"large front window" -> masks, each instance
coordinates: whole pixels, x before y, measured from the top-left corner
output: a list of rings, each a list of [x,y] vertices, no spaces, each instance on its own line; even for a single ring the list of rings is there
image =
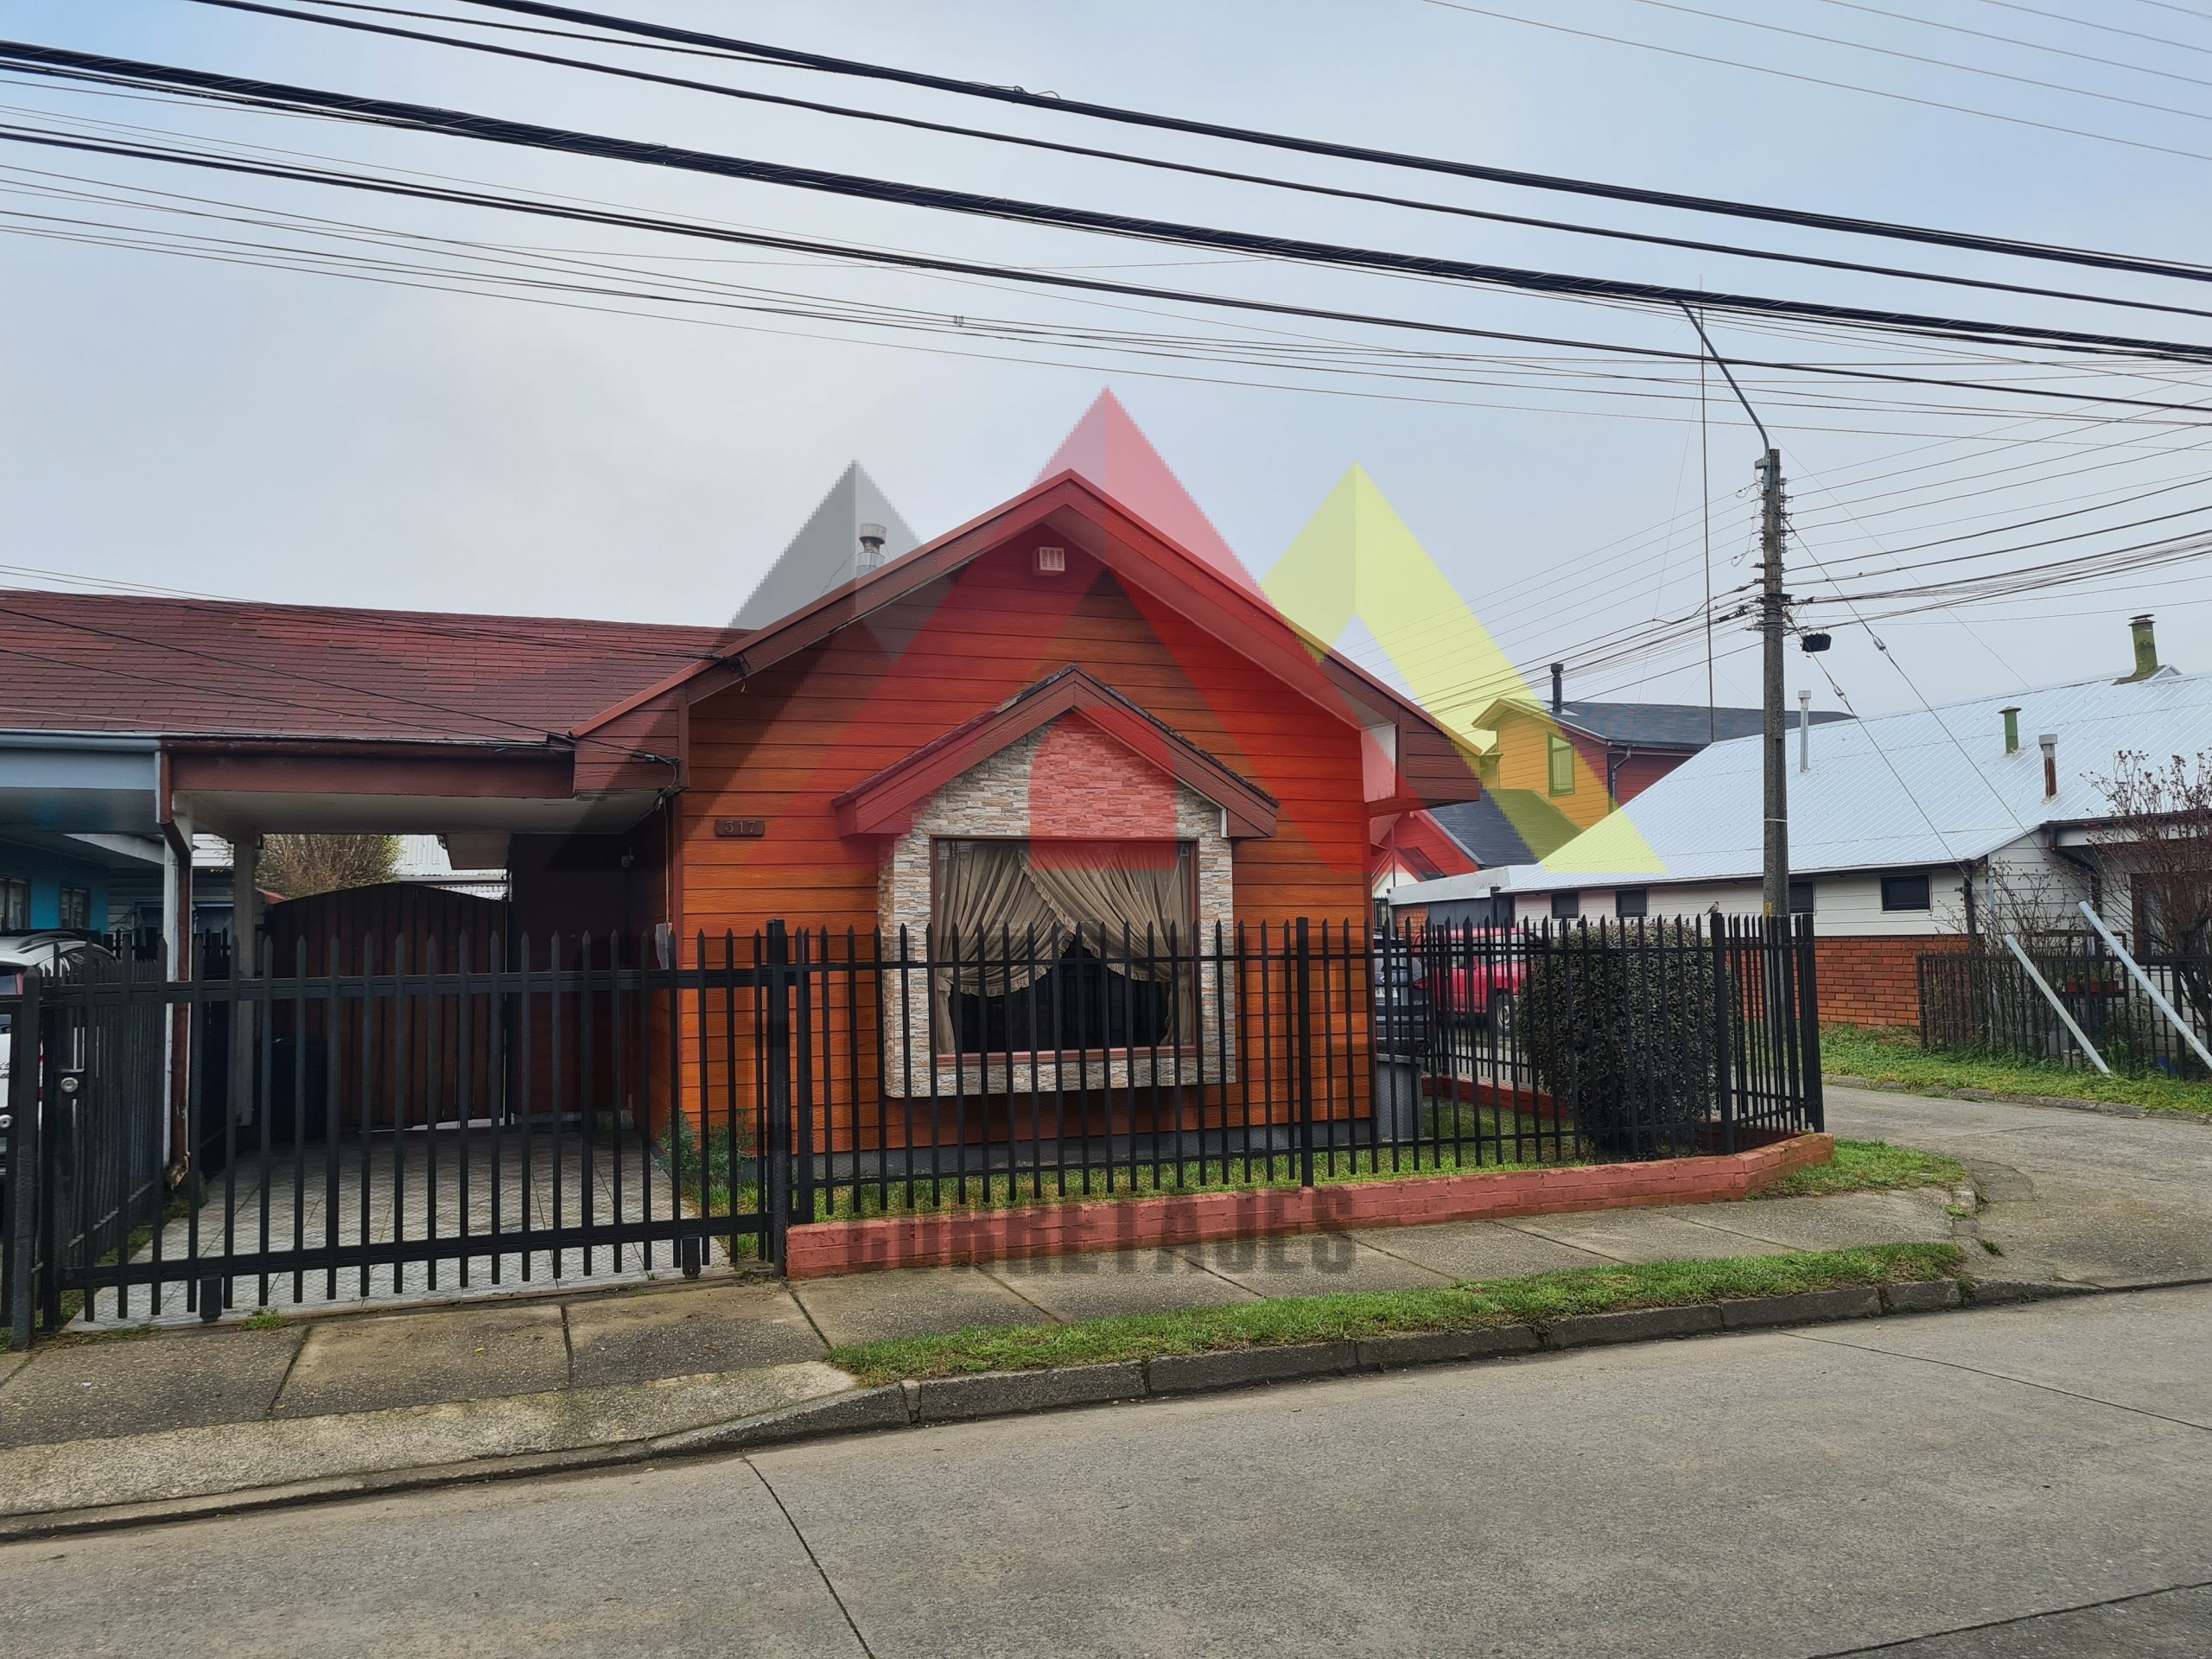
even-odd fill
[[[943,838],[932,847],[931,1027],[938,1056],[1092,1052],[1172,1047],[1192,1039],[1198,979],[1193,846],[1189,842],[1077,842]]]
[[[1020,989],[994,996],[956,989],[952,994],[951,1018],[955,1052],[966,1054],[1071,1053],[1137,1049],[1169,1045],[1175,1041],[1173,987],[1166,982],[1138,980],[1109,966],[1110,959],[1071,940],[1052,963]]]

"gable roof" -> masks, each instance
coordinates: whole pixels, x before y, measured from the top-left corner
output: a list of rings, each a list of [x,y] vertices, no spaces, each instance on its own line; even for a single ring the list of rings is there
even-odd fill
[[[665,699],[696,700],[807,649],[837,631],[944,577],[1020,535],[1044,530],[1095,556],[1125,583],[1149,593],[1349,725],[1395,728],[1395,763],[1412,798],[1392,802],[1399,808],[1474,798],[1481,791],[1459,743],[1419,706],[1297,627],[1266,601],[1172,541],[1077,474],[1063,472],[897,561],[868,573],[720,651],[714,660],[683,668],[574,729],[577,738],[632,718],[648,704]]]
[[[1557,708],[1516,696],[1491,703],[1471,722],[1479,727],[1491,728],[1492,715],[1509,710],[1552,721],[1564,730],[1571,730],[1605,742],[1649,748],[1696,750],[1712,743],[1757,734],[1762,728],[1763,711],[1758,708],[1719,707],[1710,709],[1703,704],[1590,702],[1566,702]],[[1852,718],[1841,710],[1815,710],[1811,716],[1815,724]],[[1794,709],[1789,715],[1793,729],[1796,720]]]
[[[858,461],[853,461],[832,486],[809,518],[758,582],[733,620],[733,628],[753,629],[781,619],[823,594],[859,576],[859,527],[872,523],[885,530],[883,556],[887,562],[911,552],[919,543],[918,537]]]
[[[995,708],[962,723],[834,799],[841,834],[897,834],[911,828],[914,810],[948,782],[1065,715],[1082,718],[1224,810],[1230,837],[1272,836],[1277,825],[1277,802],[1135,704],[1072,665],[1046,677]]]
[[[1980,858],[2046,826],[2095,823],[2110,815],[2095,777],[2110,772],[2120,750],[2190,756],[2212,748],[2212,675],[2164,672],[2144,681],[2116,684],[2105,678],[1817,728],[1810,735],[1810,771],[1789,772],[1790,863],[1793,874],[1949,864]],[[1540,865],[1513,870],[1509,884],[1516,892],[1606,885],[1756,879],[1762,868],[1761,742],[1755,737],[1709,747]],[[2046,801],[2037,736],[2056,734],[2059,791]],[[2022,748],[2003,753],[2003,709],[2018,707]],[[1636,842],[1629,825],[1661,863],[1637,869],[1619,850]]]
[[[739,636],[726,629],[591,620],[398,611],[29,590],[0,592],[0,729],[543,744],[638,689],[709,660]]]
[[[1073,472],[1087,479],[1104,494],[1122,504],[1193,556],[1256,595],[1262,588],[1109,387],[1102,391],[1037,477],[1041,483],[1063,472]]]

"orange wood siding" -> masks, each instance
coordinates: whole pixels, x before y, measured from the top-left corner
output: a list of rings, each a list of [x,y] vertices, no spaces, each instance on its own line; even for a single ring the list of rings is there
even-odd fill
[[[1236,852],[1236,912],[1241,919],[1363,916],[1369,842],[1357,733],[1173,613],[1142,607],[1097,563],[1071,549],[1065,576],[1036,578],[1019,556],[987,555],[952,580],[845,629],[819,646],[695,705],[690,715],[690,787],[677,799],[685,932],[750,931],[779,917],[796,925],[871,928],[875,921],[879,842],[837,836],[831,799],[944,732],[1071,663],[1083,668],[1278,798],[1282,816],[1274,838],[1239,842]],[[714,821],[734,817],[764,818],[767,834],[758,841],[716,837]]]
[[[1235,915],[1254,935],[1306,916],[1365,939],[1370,845],[1358,732],[1175,613],[1132,594],[1099,563],[1071,546],[1063,576],[1034,576],[1024,543],[981,557],[955,575],[845,628],[824,642],[694,704],[689,715],[689,788],[676,801],[683,957],[691,961],[704,934],[709,961],[721,961],[725,930],[736,934],[741,961],[770,920],[830,931],[832,951],[842,957],[849,927],[864,956],[876,921],[881,839],[839,836],[833,798],[935,738],[1069,664],[1077,665],[1278,799],[1278,833],[1235,843]],[[857,1109],[842,1114],[832,1136],[836,1147],[905,1141],[904,1125],[878,1119],[874,1001],[864,983],[857,998],[832,974],[830,1039]],[[1354,1032],[1338,1003],[1337,1050],[1324,1059],[1318,1115],[1343,1117],[1363,1109],[1366,1095],[1363,949]],[[686,1013],[685,1093],[721,1100],[721,1016]],[[1189,1109],[1219,1124],[1232,1105],[1221,1090],[1192,1089]],[[760,839],[717,836],[717,818],[763,819]],[[750,1030],[740,1033],[738,1095],[752,1097]],[[1249,1115],[1284,1121],[1284,1099],[1255,1100]],[[1287,1056],[1274,1055],[1275,1094],[1287,1096]],[[700,1073],[697,1043],[704,1024],[709,1066]],[[861,1003],[862,1031],[849,1028],[851,1002]]]

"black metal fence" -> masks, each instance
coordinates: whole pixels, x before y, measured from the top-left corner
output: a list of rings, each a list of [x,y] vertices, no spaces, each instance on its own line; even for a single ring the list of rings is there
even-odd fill
[[[1382,1174],[1724,1151],[1822,1122],[1810,928],[1715,918],[1380,934],[1344,921],[1211,928],[1196,940],[1085,928],[972,939],[770,928],[753,938],[566,940],[488,951],[304,945],[260,976],[170,981],[144,963],[27,983],[0,1011],[12,1023],[3,1301],[18,1339],[79,1313],[104,1320],[217,1317],[225,1308],[452,1294],[487,1286],[561,1285],[780,1257],[787,1228],[823,1220],[1121,1193],[1300,1185]]]
[[[793,1107],[791,1223],[1120,1193],[1302,1185],[1377,1174],[1721,1151],[1822,1122],[1810,929],[1714,917],[1681,922],[1441,928],[1380,935],[1344,921],[1211,927],[1192,941],[1086,928],[964,938],[798,932],[783,939],[767,1007],[787,1007],[788,1034],[768,1033],[769,1064],[787,1071]]]
[[[2022,948],[2058,1003],[2055,1006],[2022,963],[2003,946],[1923,955],[1917,963],[1921,1041],[1923,1048],[1976,1052],[2071,1066],[2091,1064],[2066,1020],[2073,1022],[2115,1071],[2203,1080],[2208,1071],[2187,1040],[2127,969],[2094,934],[2043,936]],[[2152,985],[2202,1039],[2212,1044],[2212,956],[2152,955],[2138,960]]]

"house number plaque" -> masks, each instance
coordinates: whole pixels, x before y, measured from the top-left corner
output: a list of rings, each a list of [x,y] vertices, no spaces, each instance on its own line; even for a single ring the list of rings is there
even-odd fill
[[[755,817],[721,817],[715,821],[715,835],[719,838],[753,839],[766,837],[766,819]]]

